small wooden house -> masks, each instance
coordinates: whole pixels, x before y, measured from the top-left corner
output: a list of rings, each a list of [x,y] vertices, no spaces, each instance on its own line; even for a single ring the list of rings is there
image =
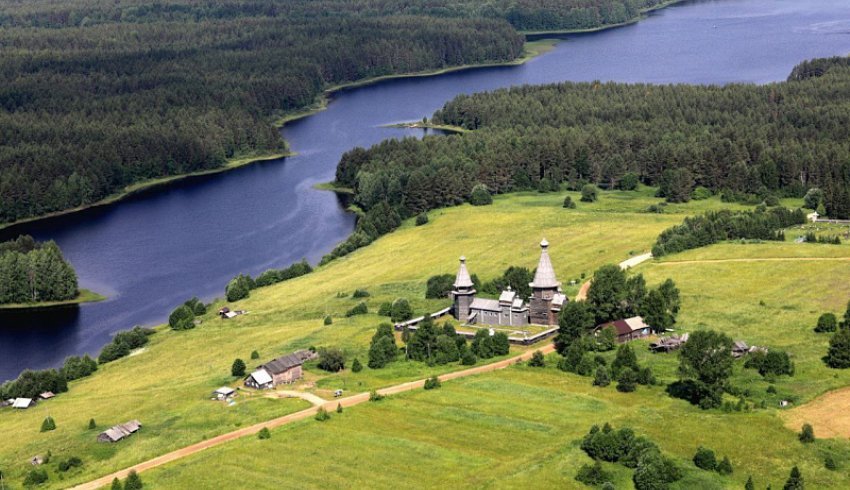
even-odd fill
[[[221,387],[213,392],[213,396],[219,400],[223,400],[231,397],[235,394],[235,390],[233,388],[225,387]]]
[[[597,326],[594,331],[597,334],[606,328],[613,327],[615,331],[616,339],[618,343],[624,343],[633,340],[646,337],[651,334],[651,328],[644,322],[643,318],[639,316],[629,318],[615,321],[602,324]]]

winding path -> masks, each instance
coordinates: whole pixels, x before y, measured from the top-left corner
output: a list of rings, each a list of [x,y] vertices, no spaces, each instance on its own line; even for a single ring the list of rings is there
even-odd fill
[[[330,411],[335,410],[337,403],[347,408],[369,401],[369,393],[363,393],[331,401],[327,401],[316,396],[304,397],[302,393],[297,396],[313,403],[313,407],[214,437],[160,456],[73,487],[72,490],[93,490],[108,486],[116,478],[123,479],[133,470],[138,473],[179,460],[215,446],[247,436],[254,435],[264,428],[272,429],[314,416],[321,406]],[[494,371],[508,367],[516,363],[528,360],[535,350],[529,350],[520,355],[489,364],[449,373],[438,376],[442,382]],[[391,395],[423,388],[425,378],[376,390],[380,395]],[[550,344],[538,349],[545,354],[554,352],[554,345]],[[277,393],[286,395],[299,392],[282,391]]]

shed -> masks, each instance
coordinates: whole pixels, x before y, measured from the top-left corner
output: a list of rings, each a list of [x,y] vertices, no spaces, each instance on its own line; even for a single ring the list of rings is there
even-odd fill
[[[97,440],[99,442],[117,442],[140,430],[142,424],[137,420],[132,420],[123,424],[119,424],[110,428],[98,435]]]
[[[222,399],[231,397],[235,392],[234,388],[225,387],[221,387],[213,392],[213,396],[217,397],[218,399]]]
[[[34,405],[33,399],[27,398],[16,398],[13,403],[11,407],[18,409],[27,409]]]
[[[40,398],[44,400],[50,399],[56,396],[53,392],[49,391],[47,391],[40,394],[39,397]]]

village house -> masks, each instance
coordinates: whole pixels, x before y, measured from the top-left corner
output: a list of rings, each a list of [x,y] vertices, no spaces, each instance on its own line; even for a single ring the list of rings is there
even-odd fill
[[[616,339],[618,343],[624,343],[633,340],[646,337],[651,334],[651,328],[644,322],[643,318],[639,316],[618,320],[599,325],[593,330],[597,334],[607,328],[612,327],[616,335]]]
[[[288,355],[280,357],[260,366],[245,379],[245,386],[257,389],[270,389],[280,384],[289,384],[295,382],[303,376],[302,366],[304,362],[313,359],[317,357],[315,353],[307,350],[302,350]]]
[[[142,425],[138,420],[132,420],[128,422],[114,426],[99,434],[97,438],[97,442],[108,442],[115,443],[139,431]]]
[[[553,326],[558,324],[558,314],[568,299],[562,292],[548,254],[548,243],[545,239],[540,243],[541,254],[533,280],[529,285],[533,292],[527,302],[509,287],[501,293],[499,299],[476,298],[476,291],[466,266],[466,257],[460,257],[460,266],[453,287],[452,295],[454,302],[452,309],[453,316],[462,323],[517,327],[531,324]]]

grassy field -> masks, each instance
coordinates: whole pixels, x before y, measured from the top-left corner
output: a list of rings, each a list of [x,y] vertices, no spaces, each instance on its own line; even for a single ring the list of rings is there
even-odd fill
[[[308,346],[339,346],[365,364],[368,343],[377,324],[387,320],[374,314],[345,318],[342,314],[360,301],[349,296],[357,288],[367,288],[370,313],[382,303],[405,296],[418,314],[448,306],[447,300],[424,300],[425,280],[436,273],[455,273],[459,255],[467,255],[469,269],[486,282],[513,264],[533,268],[539,256],[538,243],[545,235],[559,280],[578,283],[565,291],[574,296],[581,280],[602,264],[618,262],[649,249],[660,231],[693,213],[724,207],[740,208],[713,199],[666,207],[664,215],[643,212],[657,201],[651,188],[636,192],[604,192],[600,201],[567,211],[561,207],[565,193],[497,196],[493,206],[449,208],[432,212],[427,226],[413,227],[411,222],[367,247],[300,278],[252,292],[251,298],[230,306],[250,313],[224,322],[210,312],[196,329],[179,333],[161,329],[141,353],[106,365],[90,378],[71,383],[71,391],[26,412],[0,411],[0,468],[15,485],[20,482],[32,456],[52,451],[56,462],[75,454],[84,460],[84,466],[59,477],[52,462],[50,486],[59,487],[84,481],[208,437],[306,407],[306,401],[271,400],[241,392],[234,407],[208,400],[211,391],[224,384],[238,384],[228,373],[234,357],[245,359],[250,368],[260,362],[248,360],[252,350],[258,350],[262,360]],[[291,475],[311,475],[314,487],[325,472],[355,484],[375,478],[377,487],[415,477],[418,472],[403,471],[430,454],[429,464],[448,481],[467,481],[502,486],[571,477],[580,460],[573,441],[602,416],[626,422],[645,420],[646,431],[653,435],[670,427],[664,420],[691,421],[680,429],[714,433],[712,424],[730,428],[713,447],[729,454],[735,465],[751,464],[753,474],[783,479],[799,447],[782,443],[774,456],[758,456],[761,449],[751,445],[736,450],[737,439],[755,439],[746,426],[756,422],[776,433],[777,441],[794,440],[773,409],[750,414],[704,413],[662,395],[659,388],[631,397],[609,390],[595,399],[588,380],[551,371],[539,379],[522,368],[458,383],[437,394],[401,396],[414,412],[435,419],[407,435],[396,433],[397,424],[413,423],[391,415],[398,402],[354,408],[329,426],[304,423],[277,431],[270,444],[287,444],[285,459],[259,457],[254,470],[228,471],[254,441],[236,442],[150,475],[162,487],[191,487],[202,472],[238,488],[244,480],[224,480],[250,472],[252,486],[267,487]],[[822,307],[836,311],[849,298],[846,269],[834,270],[835,262],[796,262],[785,267],[755,263],[663,265],[678,260],[772,253],[850,257],[850,245],[772,244],[722,245],[678,255],[639,267],[652,284],[672,276],[683,291],[682,327],[690,329],[705,325],[732,332],[752,343],[787,348],[796,358],[799,376],[777,382],[781,394],[796,394],[801,401],[848,382],[847,376],[836,377],[815,362],[827,340],[809,332]],[[328,375],[308,365],[306,380],[321,397],[334,390],[363,391],[458,368],[454,366],[431,368],[423,364],[398,362],[386,369]],[[99,429],[137,417],[146,427],[126,442],[105,446],[93,442],[97,432],[86,429],[89,418],[95,418]],[[687,460],[692,443],[679,432],[656,439],[663,449]],[[674,376],[675,357],[652,356],[638,349],[664,379]],[[504,425],[529,436],[528,446],[516,436],[502,437],[486,424]],[[484,413],[464,412],[464,386],[476,386],[476,395],[469,400]],[[456,436],[455,447],[444,450],[426,444],[431,438]],[[56,419],[58,430],[42,434],[37,431],[47,413]],[[511,420],[499,421],[497,413],[518,414],[531,420],[513,427]],[[736,375],[762,390],[767,385],[749,372]],[[361,434],[356,438],[320,433],[330,427]],[[814,483],[816,450],[804,453]],[[295,446],[288,431],[313,431]],[[482,418],[481,425],[469,429],[456,421]],[[736,473],[731,480],[709,478],[720,486],[747,476]],[[445,412],[426,408],[435,395]],[[225,454],[212,472],[207,458]],[[290,459],[304,458],[303,470],[286,462]],[[350,462],[367,449],[371,454],[355,465]],[[374,472],[378,457],[390,472]],[[495,453],[514,444],[520,445],[497,458]],[[515,388],[523,401],[504,394]],[[333,325],[323,326],[322,317],[334,317]],[[742,454],[745,448],[752,452],[750,464]],[[263,468],[274,463],[277,470],[268,474]],[[622,482],[630,479],[628,472],[620,471]]]

